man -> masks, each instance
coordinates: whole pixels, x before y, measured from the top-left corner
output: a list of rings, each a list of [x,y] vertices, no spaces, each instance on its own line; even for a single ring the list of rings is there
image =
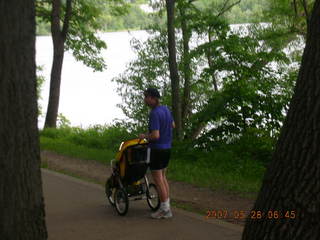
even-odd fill
[[[157,89],[153,88],[149,88],[144,91],[144,101],[151,109],[149,116],[149,133],[145,134],[140,134],[140,139],[146,138],[149,142],[150,154],[150,168],[152,175],[154,181],[157,187],[159,194],[161,204],[159,210],[152,214],[151,215],[152,218],[160,219],[163,218],[172,218],[172,213],[170,208],[169,191],[169,187],[168,182],[166,178],[166,169],[168,165],[170,157],[172,138],[172,128],[174,127],[174,123],[173,118],[170,111],[166,106],[160,105],[160,95]]]

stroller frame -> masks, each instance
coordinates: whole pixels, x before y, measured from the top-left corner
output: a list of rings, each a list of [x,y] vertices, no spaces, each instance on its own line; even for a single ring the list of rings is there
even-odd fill
[[[120,216],[123,216],[127,214],[129,206],[129,201],[143,200],[147,200],[147,202],[152,211],[158,210],[160,206],[160,201],[158,192],[155,184],[150,183],[146,174],[148,168],[147,149],[147,141],[145,140],[134,139],[121,143],[118,153],[116,155],[116,159],[111,160],[112,175],[107,180],[105,186],[105,192],[107,200]],[[135,162],[135,156],[132,154],[130,149],[136,150],[143,161]],[[132,157],[133,161],[128,160]]]

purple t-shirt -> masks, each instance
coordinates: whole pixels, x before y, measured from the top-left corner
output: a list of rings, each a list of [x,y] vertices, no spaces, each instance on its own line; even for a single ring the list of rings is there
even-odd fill
[[[160,137],[158,140],[154,140],[150,141],[149,146],[150,148],[157,149],[167,149],[171,148],[172,138],[172,128],[173,118],[169,109],[165,106],[161,105],[156,107],[152,109],[149,115],[149,132],[153,131],[154,130],[159,130]]]

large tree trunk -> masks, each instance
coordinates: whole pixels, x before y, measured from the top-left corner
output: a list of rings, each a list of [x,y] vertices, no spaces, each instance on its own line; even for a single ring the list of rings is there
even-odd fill
[[[40,168],[40,157],[39,142],[37,122],[37,107],[35,65],[35,12],[33,0],[12,0],[10,1],[0,1],[0,105],[0,210],[0,239],[9,240],[23,239],[38,240],[47,238]]]
[[[55,128],[57,120],[59,105],[60,94],[61,76],[63,63],[64,53],[64,46],[66,39],[68,31],[72,8],[71,7],[72,0],[67,0],[66,7],[66,11],[62,30],[60,25],[61,17],[61,0],[53,0],[52,3],[51,29],[53,43],[53,52],[54,50],[53,58],[53,62],[51,71],[49,100],[48,105],[45,123],[45,128]]]
[[[178,139],[182,139],[182,122],[181,113],[180,90],[180,81],[176,59],[176,46],[175,37],[174,16],[175,0],[166,0],[167,16],[168,39],[169,62],[169,66],[171,82],[172,96],[172,105],[173,115],[176,125],[176,130],[175,134]]]
[[[273,160],[269,167],[265,176],[261,190],[254,206],[254,211],[262,211],[260,212],[267,215],[257,220],[257,214],[252,218],[248,218],[244,231],[242,239],[247,240],[281,239],[282,240],[301,240],[305,239],[312,240],[320,239],[320,146],[320,51],[320,0],[317,0],[314,6],[312,17],[309,23],[306,46],[303,57],[299,75],[293,98],[291,102],[289,111],[274,153]],[[277,219],[277,213],[282,215],[282,219]]]

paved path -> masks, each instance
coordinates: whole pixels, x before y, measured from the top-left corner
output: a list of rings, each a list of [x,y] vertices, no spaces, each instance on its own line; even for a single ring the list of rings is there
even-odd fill
[[[206,220],[204,216],[201,216],[178,209],[173,209],[174,218],[169,220],[154,220],[149,217],[150,211],[146,201],[140,201],[130,202],[128,214],[124,217],[120,217],[111,206],[106,204],[105,200],[103,187],[64,175],[46,170],[42,170],[43,185],[46,208],[46,219],[49,236],[49,240],[104,240],[108,239],[117,240],[133,240],[137,239],[142,240],[146,239],[151,240],[204,240],[208,239],[229,240],[241,240],[242,227],[213,219]]]

